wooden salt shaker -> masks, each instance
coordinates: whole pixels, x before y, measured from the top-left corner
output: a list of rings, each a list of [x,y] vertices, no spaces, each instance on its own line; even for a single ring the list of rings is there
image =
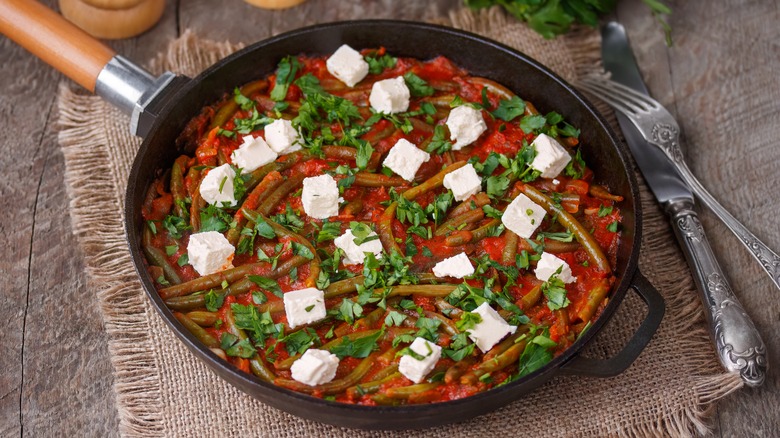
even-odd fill
[[[70,21],[95,37],[106,39],[117,39],[133,37],[142,33],[154,26],[162,16],[165,6],[165,0],[59,0],[59,4],[62,15]]]

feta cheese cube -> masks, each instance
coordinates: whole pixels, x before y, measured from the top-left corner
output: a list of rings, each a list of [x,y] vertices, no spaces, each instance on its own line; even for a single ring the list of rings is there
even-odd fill
[[[300,150],[302,147],[303,140],[300,134],[292,125],[291,121],[283,119],[277,119],[264,128],[265,141],[273,151],[280,155],[286,154]]]
[[[433,369],[440,358],[442,349],[441,347],[421,337],[417,337],[408,348],[417,355],[420,359],[408,354],[403,355],[400,360],[398,369],[400,373],[415,383],[420,383]]]
[[[540,226],[546,214],[544,208],[535,203],[529,198],[523,194],[519,194],[507,207],[502,216],[502,222],[506,228],[510,230],[522,238],[530,238],[538,227]]]
[[[433,272],[436,277],[447,277],[462,278],[471,275],[475,272],[474,268],[465,252],[462,252],[454,256],[443,260],[437,263],[433,268]]]
[[[481,111],[466,105],[462,105],[452,109],[447,119],[446,124],[450,132],[451,138],[454,142],[452,149],[456,151],[474,142],[487,130],[487,126],[483,119]]]
[[[325,318],[326,314],[326,310],[323,291],[313,288],[308,288],[285,293],[283,298],[285,311],[290,328],[318,321]]]
[[[189,264],[202,276],[207,275],[227,269],[233,268],[232,262],[234,255],[235,249],[223,234],[215,231],[209,231],[193,234],[189,238],[187,249]]]
[[[330,73],[349,87],[353,87],[367,75],[369,71],[369,65],[360,53],[349,46],[344,44],[331,55],[326,62],[327,69]]]
[[[200,184],[199,189],[201,196],[207,203],[221,207],[225,205],[233,207],[238,203],[234,196],[234,180],[236,176],[236,171],[228,164],[224,164],[218,167],[210,169]]]
[[[243,144],[231,154],[231,159],[234,165],[240,168],[242,174],[250,173],[258,168],[274,161],[279,156],[268,145],[263,138],[249,135],[243,137]]]
[[[515,332],[518,327],[510,325],[486,302],[481,305],[471,312],[480,315],[481,321],[472,328],[466,330],[470,338],[482,352],[487,352],[496,344],[507,335]]]
[[[554,178],[560,174],[572,158],[564,147],[554,139],[545,134],[539,134],[531,144],[535,149],[537,154],[530,165],[532,168],[541,172],[541,176],[545,178]]]
[[[320,385],[331,381],[334,379],[339,364],[339,360],[337,356],[325,350],[313,349],[310,348],[298,359],[293,363],[290,369],[293,379],[310,386]]]
[[[374,110],[381,113],[390,114],[403,112],[408,109],[410,98],[410,92],[403,77],[396,77],[389,79],[382,80],[374,83],[369,97],[369,103]]]
[[[462,201],[481,191],[482,180],[479,176],[471,163],[470,163],[444,176],[443,185],[452,191],[456,201]]]
[[[576,279],[573,275],[570,266],[563,260],[547,252],[543,252],[540,259],[537,264],[535,271],[535,276],[542,281],[548,281],[560,268],[561,272],[557,274],[557,278],[566,283],[572,283],[576,281]]]
[[[422,164],[430,160],[430,154],[420,149],[415,145],[404,138],[398,140],[390,150],[387,156],[383,162],[384,165],[403,178],[408,181],[412,181]]]
[[[376,233],[372,231],[368,237],[372,238],[376,236],[377,238],[369,241],[365,241],[358,246],[355,242],[355,238],[351,229],[347,229],[343,234],[334,240],[335,245],[344,251],[344,257],[342,260],[345,265],[349,265],[360,264],[364,262],[366,252],[373,253],[376,257],[381,254],[383,247]]]
[[[328,174],[318,176],[305,178],[303,182],[302,199],[304,210],[308,216],[318,219],[325,219],[339,214],[339,204],[341,200],[336,180]]]

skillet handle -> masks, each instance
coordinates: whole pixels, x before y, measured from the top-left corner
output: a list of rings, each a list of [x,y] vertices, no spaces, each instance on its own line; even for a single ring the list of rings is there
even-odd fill
[[[0,5],[0,32],[88,90],[94,92],[98,76],[105,66],[115,55],[114,51],[71,23],[55,12],[35,0],[1,0]]]
[[[638,294],[648,307],[648,313],[644,320],[632,337],[619,353],[609,359],[594,359],[577,356],[563,366],[562,371],[571,374],[583,375],[595,377],[612,377],[624,372],[635,360],[648,344],[659,327],[665,312],[665,303],[663,298],[644,276],[637,270],[632,281],[630,288]]]

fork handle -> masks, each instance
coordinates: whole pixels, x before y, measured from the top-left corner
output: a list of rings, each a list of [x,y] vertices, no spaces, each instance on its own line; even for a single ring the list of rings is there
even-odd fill
[[[677,163],[677,167],[683,178],[702,203],[712,211],[740,241],[749,251],[754,258],[756,259],[778,289],[780,289],[780,257],[775,253],[752,233],[739,221],[728,212],[702,185],[692,173],[684,161]]]
[[[744,382],[750,386],[760,386],[765,380],[768,365],[766,347],[752,320],[747,314],[732,290],[712,251],[697,214],[690,199],[671,201],[665,208],[672,221],[674,231],[692,270],[694,280],[703,302],[710,336],[714,341],[719,360],[727,370],[740,374]]]

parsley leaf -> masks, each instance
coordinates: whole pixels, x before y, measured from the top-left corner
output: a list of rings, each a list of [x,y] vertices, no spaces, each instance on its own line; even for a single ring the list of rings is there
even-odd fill
[[[341,222],[329,222],[326,220],[322,225],[322,227],[317,236],[317,242],[320,243],[331,240],[333,240],[338,237],[341,232]]]
[[[239,105],[241,109],[246,111],[255,108],[255,101],[243,95],[238,87],[234,87],[234,101]]]
[[[583,177],[586,166],[586,164],[581,156],[581,149],[578,149],[574,156],[569,162],[566,166],[564,170],[565,175],[569,176],[575,179],[579,179]]]
[[[487,183],[487,187],[486,192],[489,197],[493,199],[501,198],[505,193],[509,186],[510,182],[509,178],[506,175],[502,174],[488,177],[486,181]]]
[[[514,96],[508,100],[503,99],[499,101],[499,105],[497,109],[492,112],[493,116],[504,121],[510,121],[522,115],[525,110],[525,103],[519,96]]]
[[[536,336],[530,341],[527,344],[519,359],[519,364],[518,377],[522,377],[531,373],[539,369],[551,361],[553,356],[551,349],[558,345],[548,338],[546,334],[541,334]]]
[[[310,249],[306,245],[296,242],[291,242],[292,246],[293,253],[300,256],[310,260],[314,259],[314,255]]]
[[[618,231],[618,221],[615,221],[611,223],[606,227],[607,231],[609,231],[615,233]]]
[[[426,151],[430,153],[434,153],[440,155],[452,149],[452,143],[448,139],[445,129],[443,125],[437,125],[434,129],[434,133],[426,147]]]
[[[613,210],[613,206],[609,206],[601,205],[599,207],[598,213],[598,217],[604,217],[612,213]]]
[[[222,209],[214,205],[207,205],[206,208],[202,209],[200,213],[201,225],[200,232],[212,231],[223,232],[229,229],[233,223],[233,217]]]
[[[254,283],[259,287],[264,290],[270,291],[279,298],[283,298],[283,293],[277,281],[271,278],[261,276],[257,275],[249,275],[247,278]]]
[[[564,282],[557,277],[557,274],[560,273],[560,267],[557,272],[550,277],[547,282],[543,283],[542,287],[542,291],[548,301],[547,304],[548,308],[553,311],[567,307],[571,303],[567,297],[567,293]]]
[[[236,336],[229,333],[223,333],[221,337],[221,347],[228,356],[245,358],[246,359],[250,358],[256,354],[256,350],[248,339],[239,340]]]
[[[266,339],[270,336],[275,337],[282,333],[283,328],[282,324],[274,324],[270,312],[265,312],[261,314],[255,305],[249,305],[231,304],[231,310],[234,316],[236,327],[246,330],[256,343],[264,344]]]
[[[528,115],[522,118],[520,122],[520,127],[524,133],[532,133],[536,132],[544,127],[546,123],[546,118],[542,115],[537,114],[535,115]]]
[[[180,217],[172,215],[167,215],[164,219],[162,223],[163,227],[167,230],[171,238],[178,239],[182,238],[182,232],[190,228],[184,219]]]
[[[407,72],[403,77],[410,91],[410,94],[414,97],[420,97],[431,96],[435,91],[433,87],[431,86],[424,80],[412,72]]]
[[[215,292],[214,290],[210,290],[204,297],[205,301],[205,306],[209,312],[217,312],[222,306],[224,301],[225,295],[220,293]]]
[[[354,240],[355,245],[362,245],[363,243],[379,239],[379,236],[374,233],[370,226],[360,222],[350,222],[350,229],[354,237],[353,242]]]
[[[299,68],[301,67],[296,57],[288,56],[281,60],[277,67],[275,84],[270,94],[270,98],[276,102],[285,100],[289,87],[292,83]]]
[[[403,314],[396,311],[390,311],[386,317],[384,321],[385,325],[390,326],[400,326],[405,319],[407,319],[407,316]]]
[[[234,119],[235,127],[235,132],[242,134],[248,134],[273,122],[275,119],[260,115],[259,111],[253,110],[250,114],[249,118],[242,119],[236,118]]]
[[[369,64],[369,73],[374,74],[378,74],[382,73],[385,69],[389,68],[393,68],[397,63],[397,59],[388,54],[380,56],[364,56],[365,61]]]
[[[358,143],[356,158],[356,164],[358,168],[362,170],[366,168],[373,152],[374,152],[374,149],[368,141],[363,140]]]
[[[343,337],[340,342],[330,349],[330,352],[334,354],[341,359],[347,356],[358,358],[366,358],[374,349],[378,348],[377,341],[384,333],[383,329],[376,332],[377,333],[353,340],[346,337]]]
[[[311,328],[304,328],[304,329],[296,331],[278,339],[277,342],[284,342],[287,351],[289,355],[302,354],[311,347],[320,345],[320,339],[316,332]]]

